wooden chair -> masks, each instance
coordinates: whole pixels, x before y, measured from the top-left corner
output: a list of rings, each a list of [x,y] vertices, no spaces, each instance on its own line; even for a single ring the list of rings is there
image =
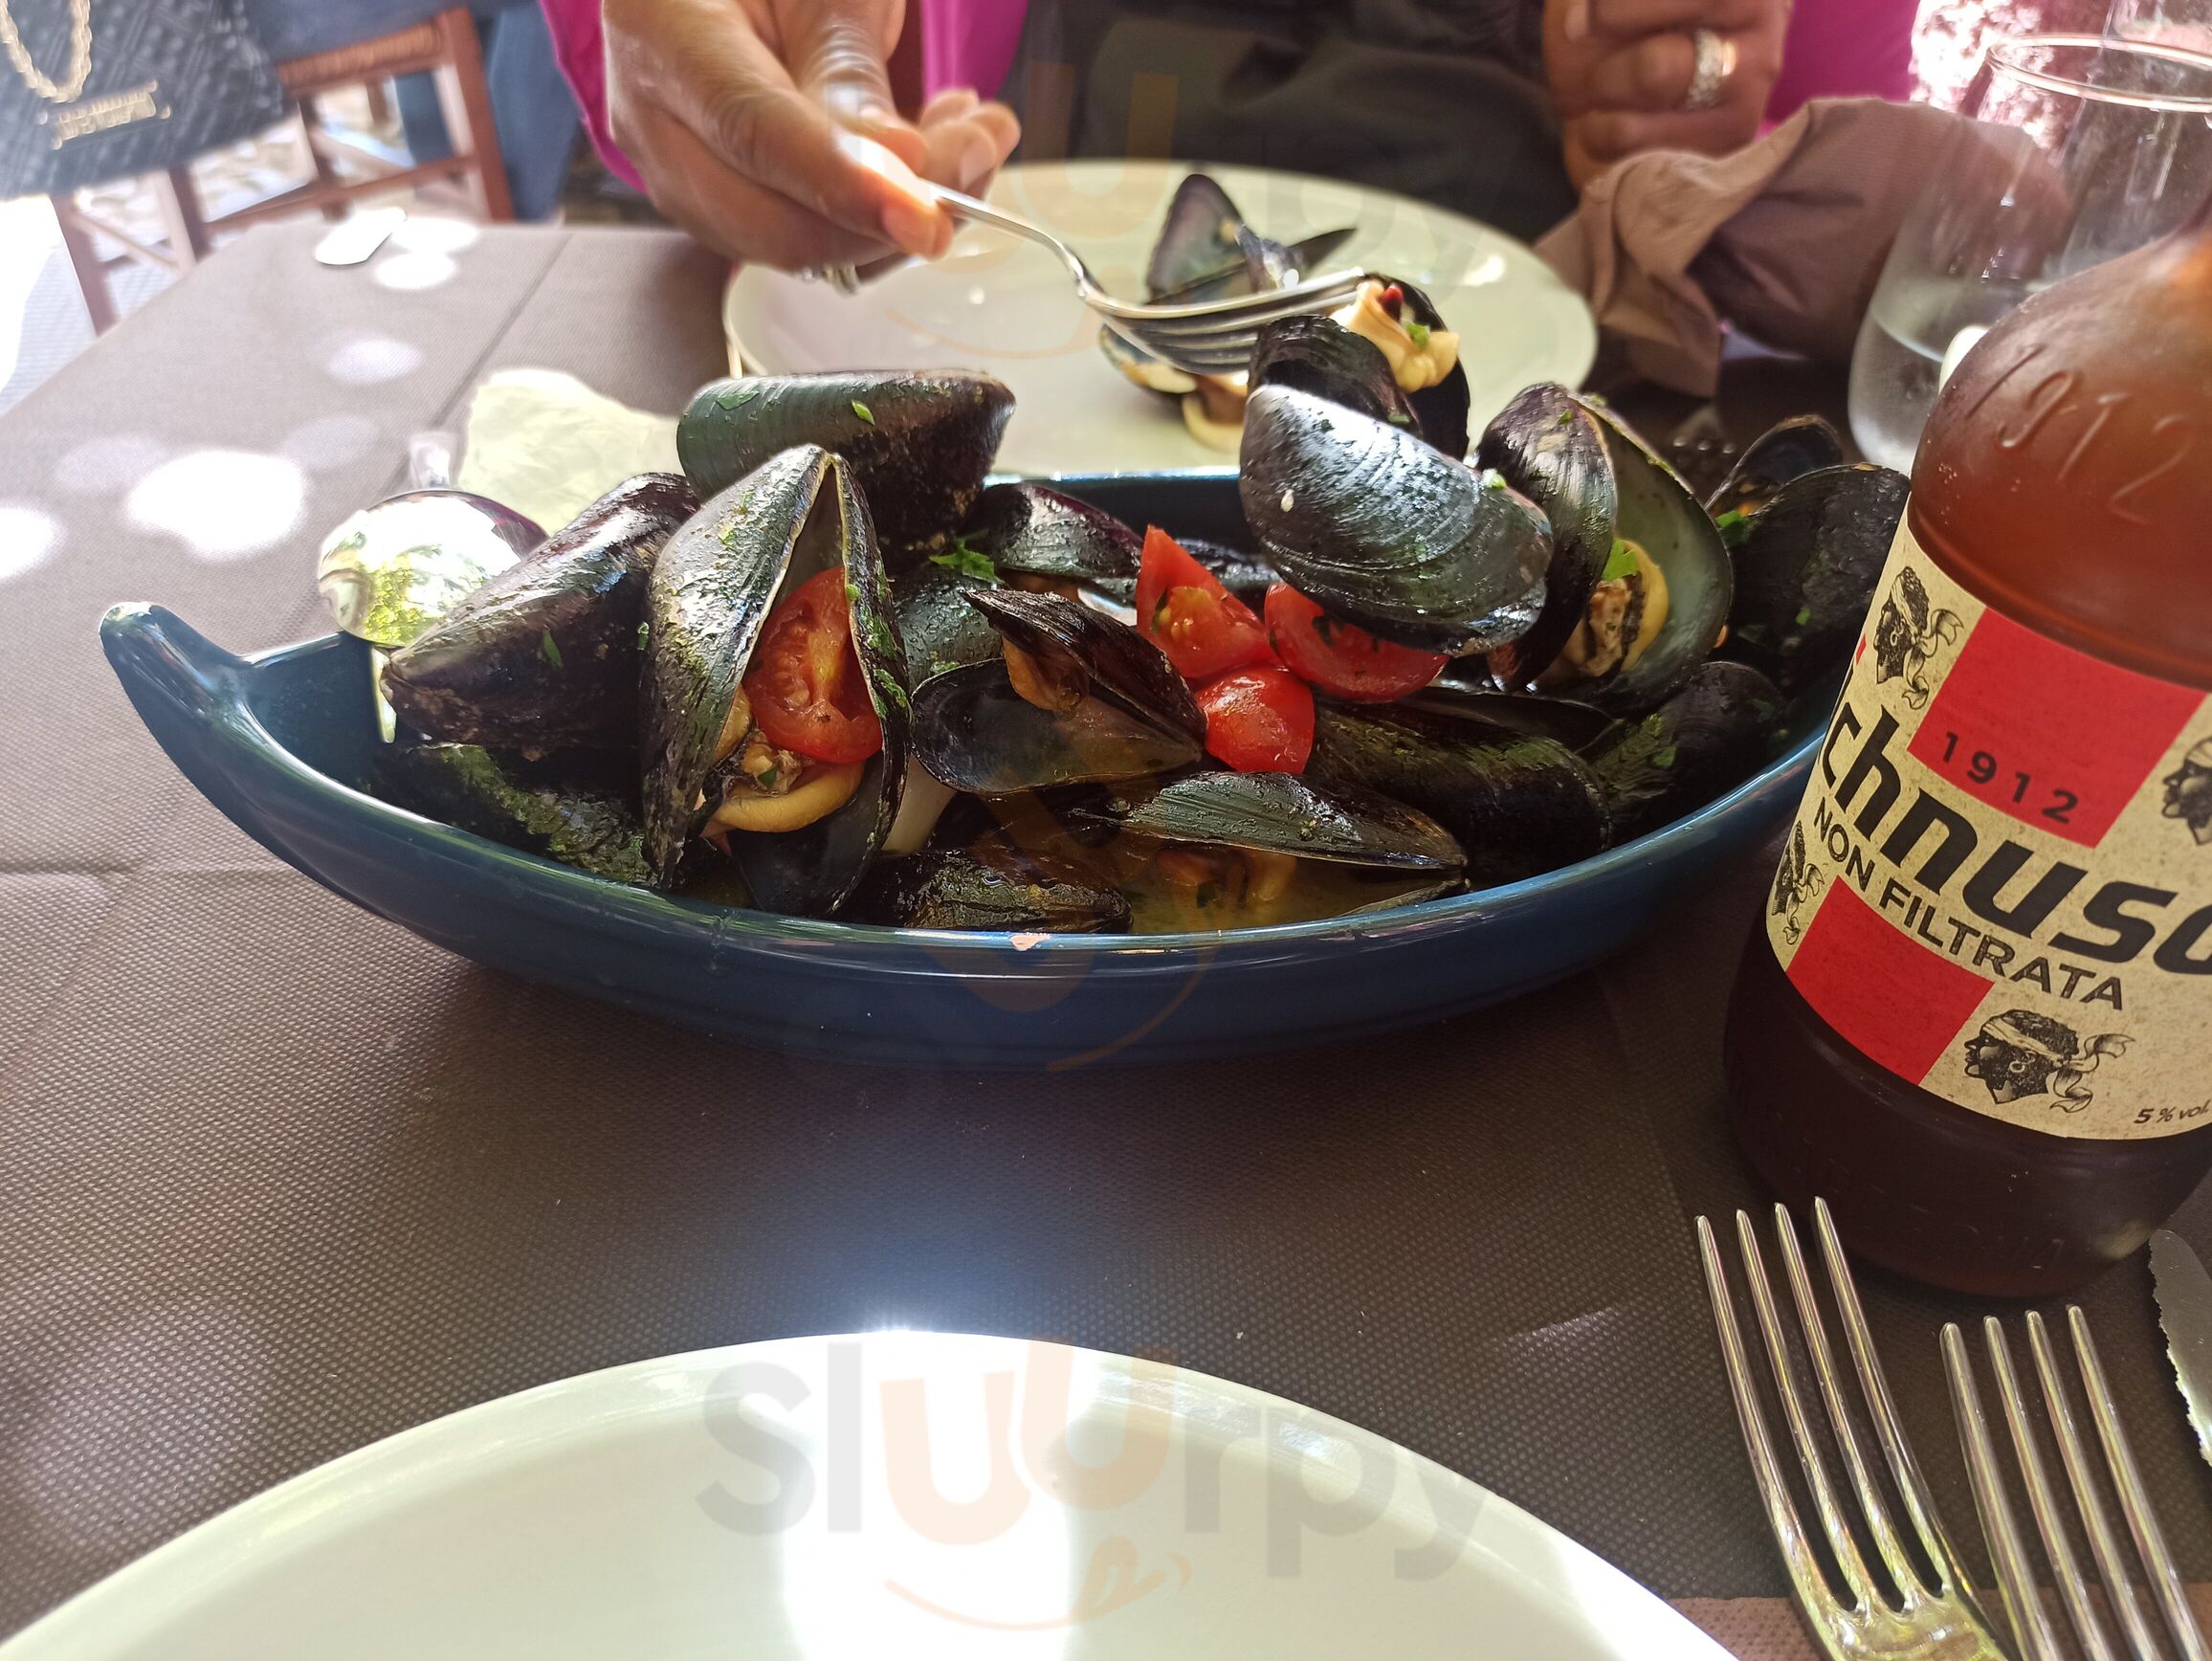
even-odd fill
[[[444,179],[463,181],[483,219],[506,222],[514,217],[474,19],[466,8],[453,8],[425,23],[368,41],[277,65],[279,78],[302,121],[316,175],[310,182],[217,217],[206,215],[188,162],[144,178],[161,211],[166,233],[162,242],[148,243],[80,205],[74,192],[50,197],[93,327],[103,333],[118,316],[96,236],[111,238],[127,258],[182,274],[210,252],[212,233],[316,208],[330,219],[342,218],[353,197]],[[366,85],[378,94],[390,78],[424,71],[432,73],[453,155],[423,163],[375,144],[355,142],[321,125],[317,100],[341,86]],[[335,165],[343,158],[360,177],[343,178]]]

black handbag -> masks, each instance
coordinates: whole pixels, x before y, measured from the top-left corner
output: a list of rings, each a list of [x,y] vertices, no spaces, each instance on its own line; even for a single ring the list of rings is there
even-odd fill
[[[0,197],[63,192],[87,184],[170,167],[274,123],[283,116],[287,101],[274,66],[254,37],[238,0],[0,0]]]

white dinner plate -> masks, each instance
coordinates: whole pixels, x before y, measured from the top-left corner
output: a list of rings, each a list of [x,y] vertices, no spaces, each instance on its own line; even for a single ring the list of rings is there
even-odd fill
[[[629,1365],[530,1390],[407,1431],[269,1491],[155,1551],[0,1647],[5,1661],[661,1661],[680,1657],[1029,1661],[1033,1658],[1449,1658],[1464,1661],[1720,1661],[1725,1652],[1653,1595],[1509,1502],[1378,1437],[1263,1392],[1160,1364],[1014,1340],[894,1332],[755,1343]]]
[[[1173,402],[1131,385],[1096,350],[1096,321],[1076,299],[1067,272],[1043,249],[997,231],[967,227],[942,262],[901,266],[845,298],[825,285],[758,266],[740,271],[726,290],[724,315],[734,368],[773,374],[846,369],[972,367],[993,372],[1017,393],[1017,410],[997,458],[1000,471],[1034,476],[1225,467],[1235,458],[1191,438]],[[1357,232],[1327,264],[1381,271],[1422,285],[1461,340],[1477,430],[1525,386],[1547,380],[1577,386],[1595,359],[1596,332],[1587,305],[1522,243],[1472,220],[1399,195],[1301,175],[1226,166],[1209,166],[1257,230],[1284,243],[1342,226]],[[1104,160],[1009,167],[994,184],[991,200],[1030,217],[1075,247],[1110,292],[1136,297],[1167,204],[1191,164]]]

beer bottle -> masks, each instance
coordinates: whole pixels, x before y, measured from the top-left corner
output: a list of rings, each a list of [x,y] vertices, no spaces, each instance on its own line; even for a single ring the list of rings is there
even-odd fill
[[[1933,410],[1915,463],[1913,494],[1733,996],[1726,1042],[1733,1122],[1751,1163],[1793,1205],[1825,1195],[1854,1251],[1915,1277],[1977,1294],[2035,1295],[2064,1290],[2135,1250],[2212,1166],[2212,203],[2179,235],[2051,287],[2000,323],[1961,364]]]

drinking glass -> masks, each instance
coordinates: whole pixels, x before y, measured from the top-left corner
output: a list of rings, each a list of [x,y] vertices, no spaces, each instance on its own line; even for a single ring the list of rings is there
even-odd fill
[[[1962,121],[1930,172],[1891,248],[1854,348],[1849,394],[1851,431],[1869,458],[1909,473],[1923,426],[1943,379],[1988,328],[2030,296],[2070,275],[2140,247],[2180,225],[2212,191],[2212,57],[2162,40],[2068,34],[2002,37],[1989,48],[1964,102]],[[2203,11],[2212,0],[2117,0],[2142,14]]]
[[[2105,32],[2109,38],[2151,42],[2212,56],[2212,0],[2113,0]]]

